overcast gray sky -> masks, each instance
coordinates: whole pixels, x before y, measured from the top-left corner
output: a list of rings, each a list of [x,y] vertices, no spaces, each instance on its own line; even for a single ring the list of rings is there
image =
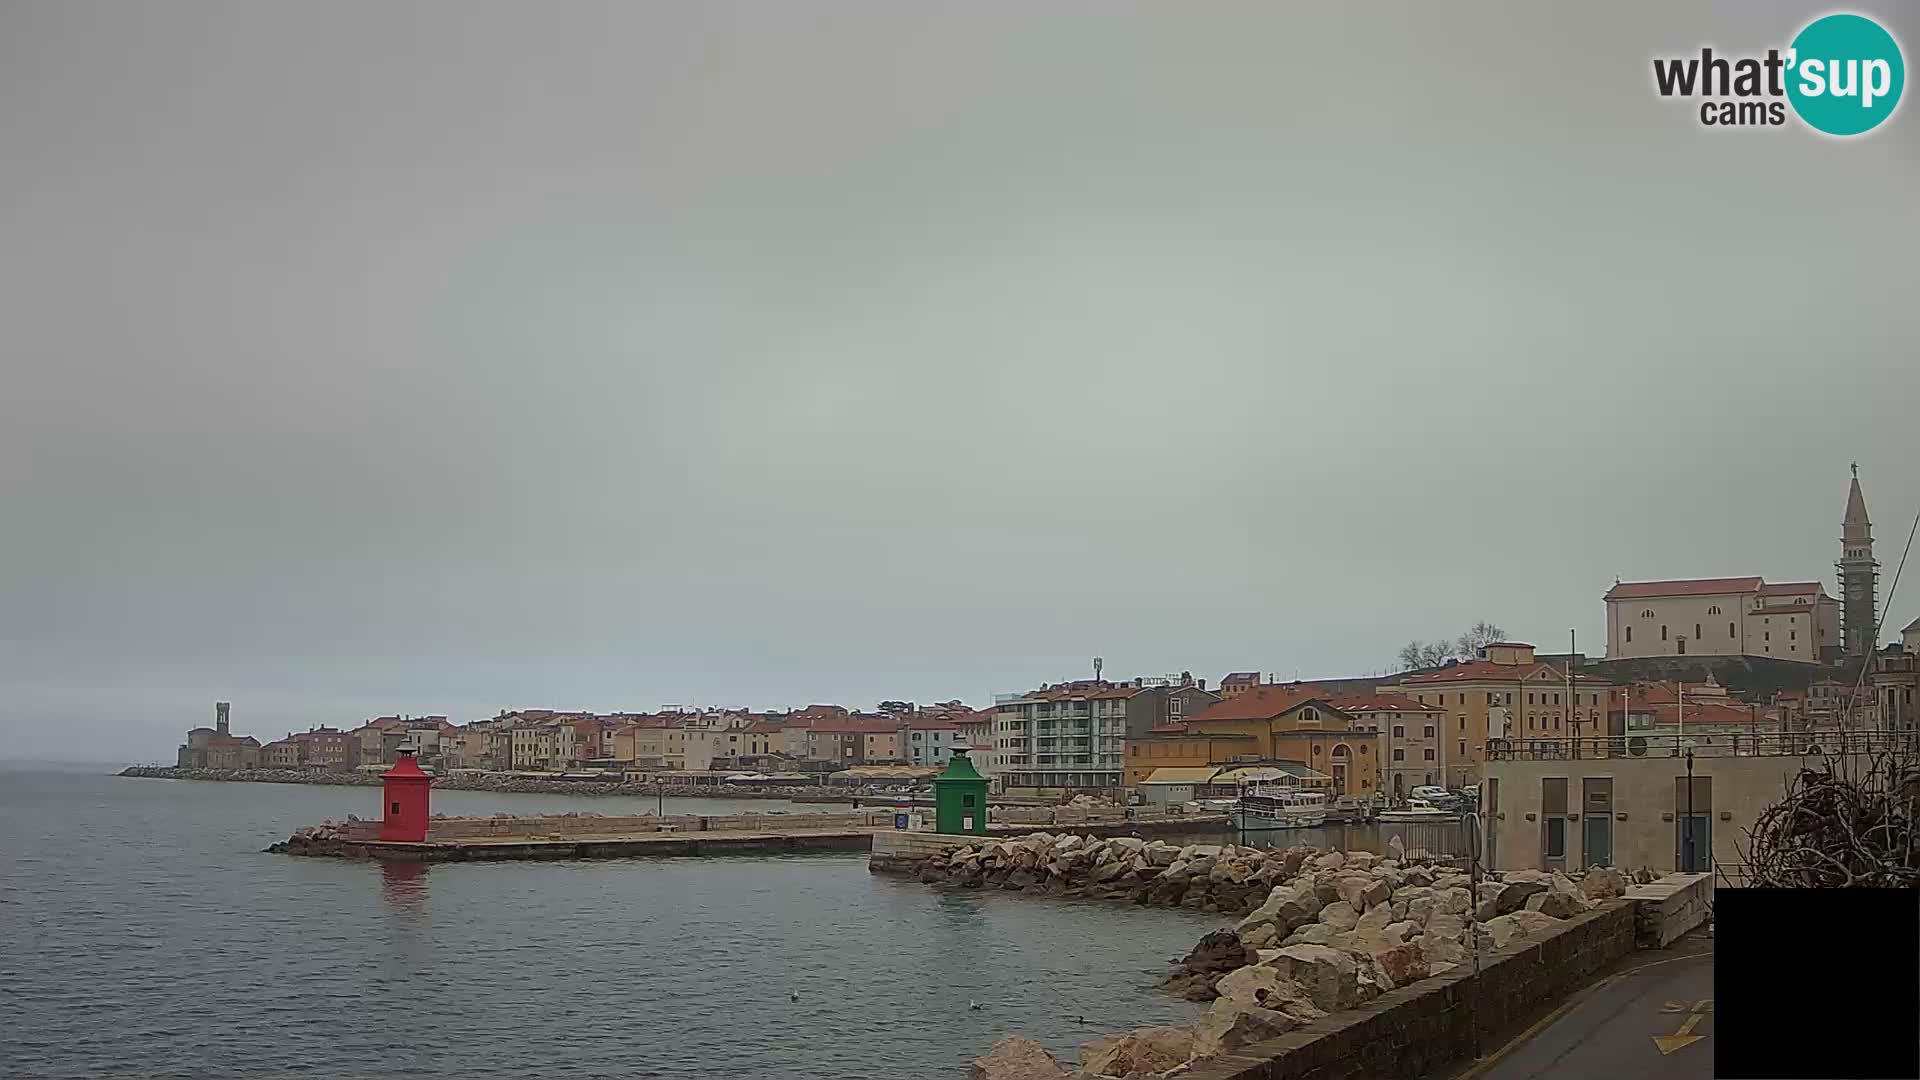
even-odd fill
[[[1849,461],[1859,459],[1889,579],[1915,505],[1920,125],[1913,101],[1871,137],[1838,142],[1799,128],[1715,132],[1651,90],[1650,57],[1779,46],[1825,5],[633,3],[97,4],[0,2],[0,755],[134,760],[170,757],[181,730],[231,698],[238,730],[263,736],[395,710],[473,718],[500,709],[970,699],[1083,673],[1096,653],[1114,675],[1256,669],[1319,677],[1381,670],[1404,641],[1492,617],[1514,635],[1560,648],[1572,626],[1597,653],[1614,576],[1831,578]],[[1879,14],[1914,54],[1920,19],[1882,4]],[[1906,584],[1889,621],[1920,615],[1920,581]]]

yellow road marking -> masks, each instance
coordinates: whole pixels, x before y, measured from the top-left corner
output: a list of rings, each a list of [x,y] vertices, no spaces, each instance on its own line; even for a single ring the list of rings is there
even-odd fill
[[[1656,1047],[1663,1056],[1670,1054],[1675,1051],[1703,1040],[1707,1036],[1691,1034],[1701,1021],[1703,1014],[1696,1012],[1687,1017],[1677,1032],[1671,1036],[1653,1036]]]

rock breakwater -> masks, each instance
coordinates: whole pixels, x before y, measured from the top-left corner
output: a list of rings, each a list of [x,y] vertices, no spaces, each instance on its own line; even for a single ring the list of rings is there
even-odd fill
[[[1099,897],[1236,914],[1236,925],[1207,934],[1161,983],[1167,990],[1211,1006],[1194,1026],[1144,1028],[1087,1043],[1075,1072],[1019,1036],[1004,1041],[974,1063],[977,1080],[1007,1080],[1026,1075],[1093,1078],[1171,1076],[1202,1060],[1286,1033],[1312,1020],[1364,1005],[1382,993],[1450,971],[1481,951],[1546,934],[1570,918],[1622,893],[1626,879],[1618,870],[1594,868],[1577,880],[1557,872],[1521,871],[1487,874],[1477,885],[1466,871],[1424,857],[1401,859],[1300,847],[1275,852],[1224,845],[1177,846],[1122,837],[1104,840],[1042,833],[955,849],[927,859],[920,879],[1053,895]]]

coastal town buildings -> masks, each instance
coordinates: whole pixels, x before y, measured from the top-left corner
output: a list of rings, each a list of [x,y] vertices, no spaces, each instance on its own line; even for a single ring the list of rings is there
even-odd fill
[[[996,695],[993,756],[1002,791],[1011,794],[1050,794],[1117,790],[1121,786],[1123,745],[1127,730],[1126,702],[1139,688],[1094,678],[1046,685],[1032,691]]]
[[[1380,790],[1380,735],[1356,726],[1354,716],[1335,707],[1318,689],[1308,685],[1263,684],[1213,704],[1195,714],[1161,726],[1140,737],[1128,737],[1125,750],[1126,775],[1129,785],[1149,783],[1158,769],[1271,763],[1297,765],[1331,777],[1331,794],[1370,798]]]
[[[1424,704],[1405,694],[1377,692],[1370,694],[1330,695],[1327,700],[1332,707],[1353,717],[1353,729],[1378,735],[1382,791],[1395,800],[1403,799],[1415,787],[1439,784],[1441,780],[1439,749],[1439,730],[1447,714],[1440,707]]]
[[[1207,690],[1205,680],[1197,680],[1187,671],[1177,676],[1135,680],[1136,692],[1125,699],[1126,732],[1129,737],[1143,735],[1152,729],[1197,713],[1223,699],[1223,694]]]
[[[1603,596],[1607,607],[1608,655],[1609,659],[1674,656],[1755,656],[1813,664],[1832,658],[1840,643],[1840,607],[1817,582],[1769,584],[1758,576],[1670,581],[1618,582]]]
[[[253,736],[234,737],[230,730],[230,702],[217,702],[215,726],[194,728],[187,733],[186,742],[177,748],[176,765],[183,768],[237,769],[260,767],[261,743]]]
[[[1534,645],[1516,642],[1496,642],[1483,647],[1480,659],[1458,662],[1381,687],[1381,692],[1402,694],[1441,711],[1436,752],[1442,786],[1459,788],[1479,780],[1489,738],[1544,747],[1572,738],[1605,733],[1607,682],[1591,676],[1575,676],[1535,658]]]
[[[1870,521],[1856,466],[1851,477],[1841,528],[1841,551],[1836,568],[1840,599],[1836,601],[1819,582],[1768,583],[1758,576],[1617,583],[1606,594],[1608,659],[1683,656],[1746,656],[1815,664],[1831,663],[1842,657],[1865,657],[1877,647],[1877,569]]]
[[[1881,731],[1911,735],[1920,730],[1920,618],[1904,628],[1901,641],[1888,646],[1872,656],[1869,676],[1876,728]]]

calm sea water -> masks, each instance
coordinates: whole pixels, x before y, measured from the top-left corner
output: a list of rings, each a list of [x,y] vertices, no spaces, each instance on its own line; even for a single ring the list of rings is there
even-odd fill
[[[965,1075],[965,1063],[1003,1035],[1023,1031],[1070,1058],[1080,1041],[1140,1024],[1191,1019],[1199,1008],[1150,989],[1165,967],[1222,917],[986,892],[947,891],[867,872],[864,857],[733,858],[404,866],[268,855],[259,850],[300,825],[379,811],[374,789],[128,779],[80,772],[0,771],[0,1077],[599,1077],[618,1078],[817,1077],[884,1080]],[[435,811],[460,813],[648,810],[653,800],[435,792]],[[837,809],[758,801],[668,800],[668,812]]]

